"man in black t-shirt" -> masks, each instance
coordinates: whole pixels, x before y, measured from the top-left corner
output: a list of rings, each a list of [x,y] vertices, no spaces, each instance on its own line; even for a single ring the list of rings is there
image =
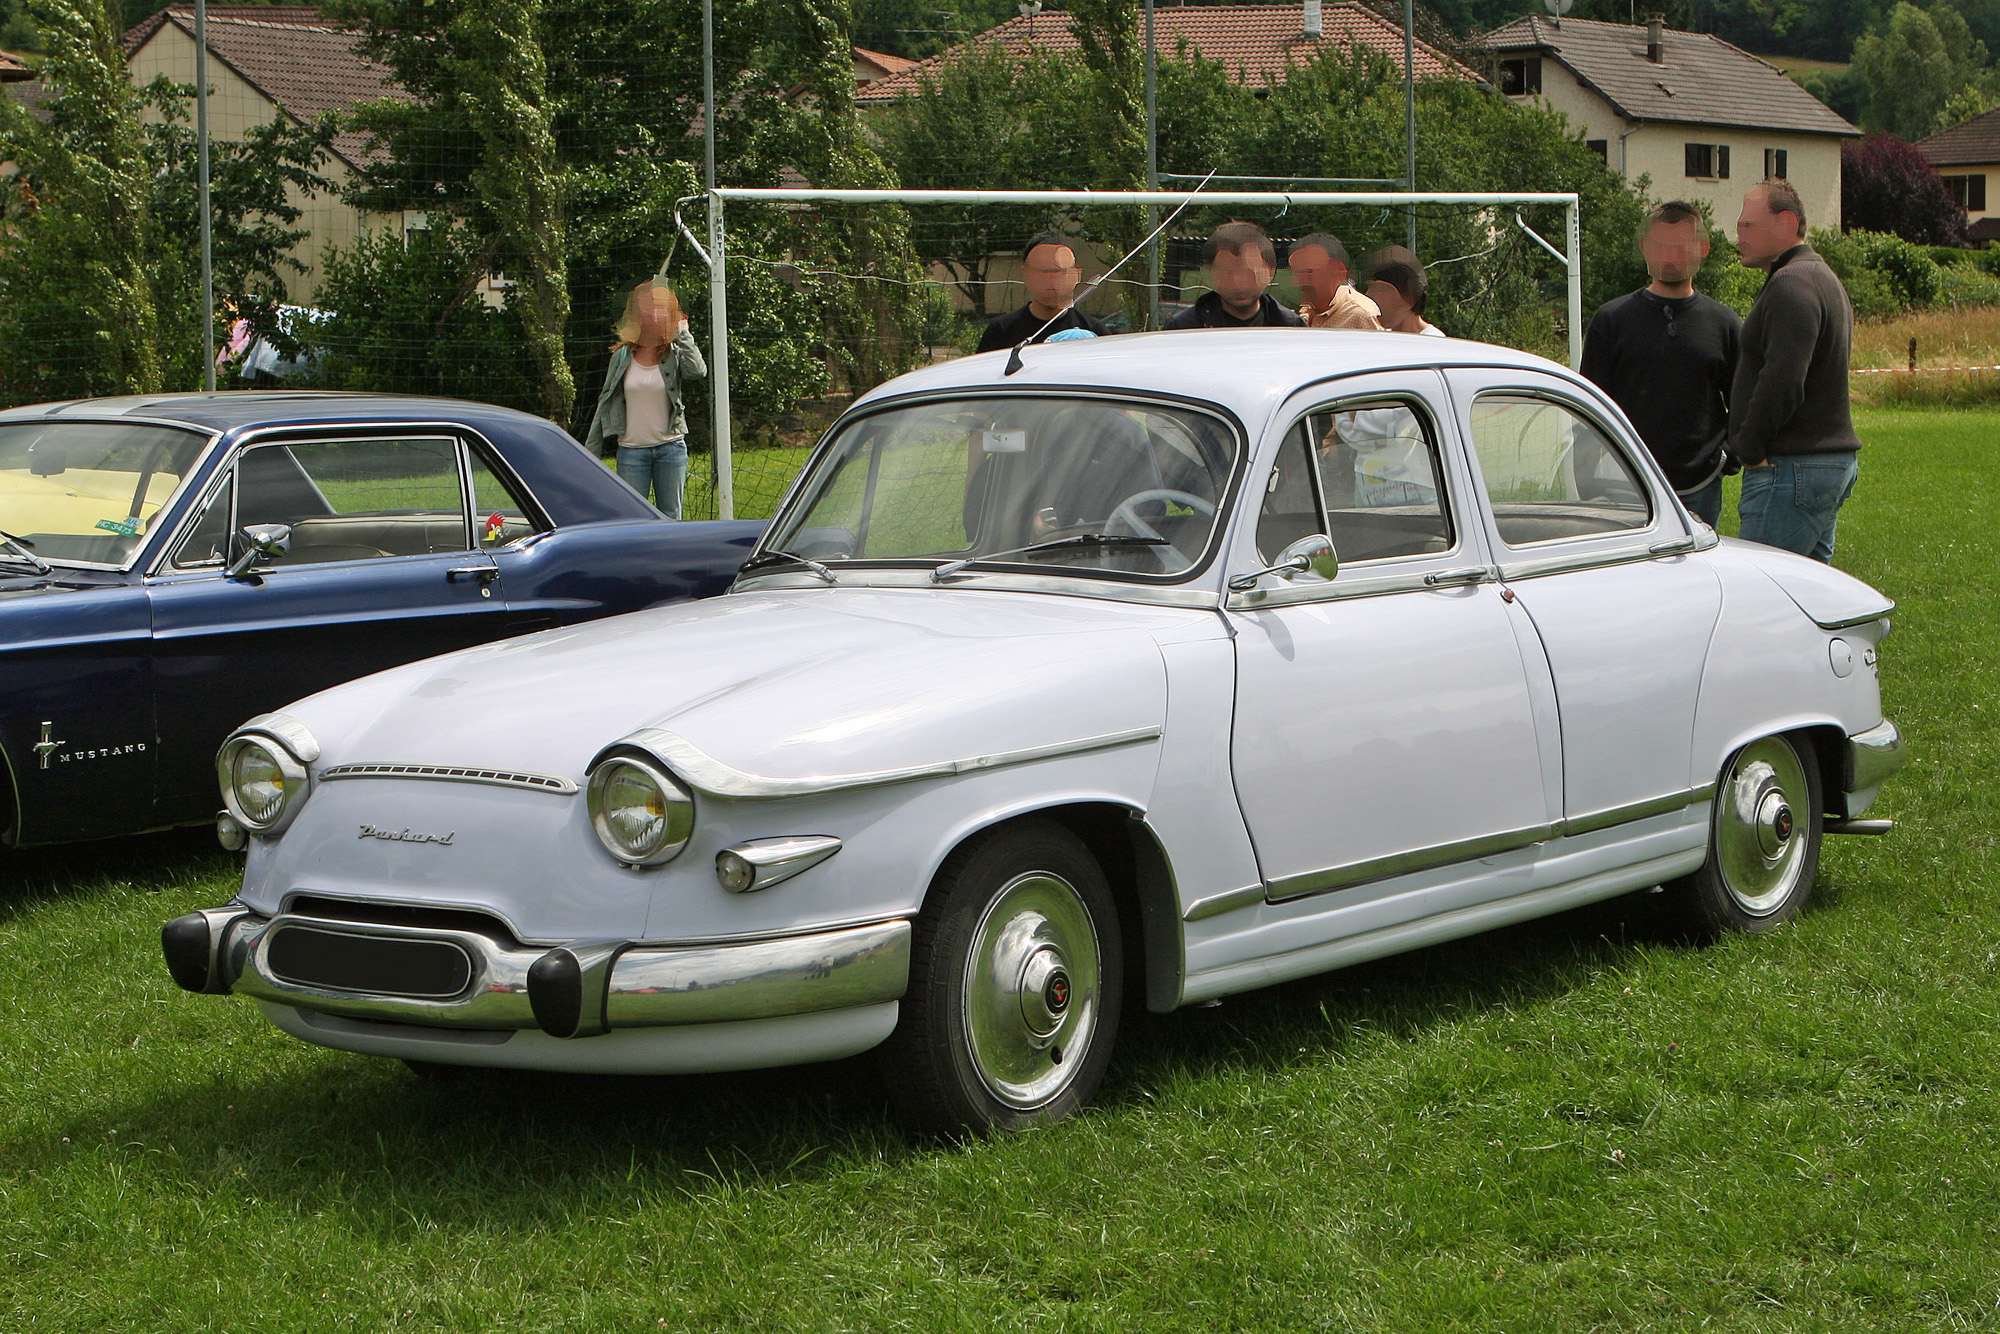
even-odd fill
[[[1276,273],[1276,248],[1267,234],[1254,223],[1232,222],[1218,227],[1204,247],[1204,262],[1210,267],[1213,289],[1164,325],[1169,330],[1209,328],[1276,327],[1305,327],[1304,319],[1272,298],[1266,291]]]
[[[1660,204],[1648,215],[1639,245],[1652,279],[1648,286],[1603,304],[1587,328],[1580,371],[1620,405],[1691,513],[1713,527],[1720,518],[1723,475],[1734,468],[1726,451],[1729,399],[1738,356],[1742,321],[1730,308],[1694,290],[1693,280],[1710,250],[1705,221],[1692,205],[1677,201]]]
[[[1012,347],[1024,341],[1041,342],[1063,329],[1079,328],[1101,337],[1111,332],[1103,321],[1075,309],[1072,304],[1081,273],[1072,247],[1062,235],[1045,231],[1029,241],[1023,257],[1023,281],[1030,298],[1027,306],[992,321],[983,333],[976,350],[983,353]]]

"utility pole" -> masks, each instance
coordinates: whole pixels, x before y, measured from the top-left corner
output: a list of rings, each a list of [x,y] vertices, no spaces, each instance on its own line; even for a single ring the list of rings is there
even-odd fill
[[[1414,0],[1403,0],[1403,13],[1405,60],[1404,87],[1405,97],[1406,163],[1404,189],[1412,194],[1417,191],[1416,170],[1416,127],[1414,97]],[[1413,203],[1407,210],[1407,245],[1413,255],[1416,251],[1416,207]]]
[[[1154,0],[1145,0],[1144,12],[1145,66],[1144,91],[1147,146],[1146,189],[1150,192],[1159,190],[1156,111],[1156,60],[1154,22]],[[1148,316],[1150,328],[1160,329],[1160,291],[1163,275],[1160,241],[1156,237],[1149,243],[1148,270]],[[1157,208],[1149,205],[1146,210],[1146,224],[1149,237],[1157,228]]]
[[[733,519],[733,470],[728,362],[726,269],[723,204],[716,192],[716,137],[717,111],[714,87],[714,25],[713,0],[703,0],[703,104],[705,185],[707,192],[711,320],[713,486],[718,519]]]
[[[199,233],[204,369],[204,389],[211,393],[216,390],[215,301],[212,259],[212,232],[210,154],[207,82],[206,0],[195,0],[195,63]]]

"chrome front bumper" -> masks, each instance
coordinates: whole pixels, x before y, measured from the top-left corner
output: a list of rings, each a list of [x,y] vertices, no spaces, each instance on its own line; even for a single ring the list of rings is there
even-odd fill
[[[209,994],[235,993],[312,1012],[438,1028],[481,1030],[538,1029],[561,1038],[588,1037],[617,1029],[712,1023],[808,1014],[897,1000],[908,987],[911,927],[907,920],[892,920],[810,934],[709,944],[662,946],[613,941],[581,941],[558,947],[520,947],[475,930],[377,924],[286,914],[268,918],[238,906],[194,912],[166,924],[161,938],[169,969],[183,989]],[[271,942],[293,928],[333,937],[352,936],[464,953],[468,982],[448,996],[424,997],[310,985],[280,976],[270,965]]]
[[[1829,832],[1884,832],[1887,822],[1857,822],[1857,818],[1872,804],[1881,784],[1904,766],[1908,757],[1904,741],[1893,722],[1885,720],[1877,726],[1847,738],[1842,759],[1842,792],[1837,800],[1828,795]],[[1851,824],[1852,828],[1836,827]]]

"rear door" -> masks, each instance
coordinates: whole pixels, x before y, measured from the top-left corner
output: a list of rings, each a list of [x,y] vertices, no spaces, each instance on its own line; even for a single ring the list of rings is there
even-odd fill
[[[149,582],[154,628],[154,682],[162,732],[159,765],[161,801],[176,807],[214,803],[213,754],[225,735],[244,720],[320,690],[385,668],[499,638],[508,631],[508,612],[499,566],[481,550],[472,519],[465,442],[452,432],[427,428],[390,433],[360,430],[265,437],[243,448]],[[223,571],[243,547],[238,535],[245,526],[272,522],[290,527],[291,550],[249,577],[230,579]]]

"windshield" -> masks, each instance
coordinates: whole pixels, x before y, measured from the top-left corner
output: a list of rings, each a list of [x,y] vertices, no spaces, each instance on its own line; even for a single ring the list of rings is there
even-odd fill
[[[26,540],[41,559],[122,565],[128,561],[207,443],[206,438],[188,431],[152,425],[37,421],[0,424],[0,530]]]
[[[1155,578],[1182,575],[1202,559],[1238,449],[1233,432],[1219,420],[1190,410],[1101,399],[1022,396],[928,402],[867,416],[848,425],[819,459],[794,503],[776,523],[764,547],[830,563],[851,561],[980,562],[989,555],[1008,563]]]

